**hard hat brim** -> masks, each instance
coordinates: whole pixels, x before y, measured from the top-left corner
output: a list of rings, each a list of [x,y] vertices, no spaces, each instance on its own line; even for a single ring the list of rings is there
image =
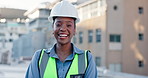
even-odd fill
[[[53,23],[53,18],[56,17],[64,17],[75,18],[76,19],[76,23],[77,23],[81,20],[80,19],[75,17],[69,16],[49,16],[48,18],[49,22]]]

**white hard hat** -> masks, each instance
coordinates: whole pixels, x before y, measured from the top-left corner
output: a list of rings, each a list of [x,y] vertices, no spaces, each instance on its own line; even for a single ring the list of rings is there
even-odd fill
[[[49,21],[53,22],[53,17],[69,17],[76,18],[76,22],[79,22],[78,14],[77,10],[74,5],[73,5],[67,1],[65,0],[64,0],[60,2],[55,5],[52,9],[49,17],[48,16]]]

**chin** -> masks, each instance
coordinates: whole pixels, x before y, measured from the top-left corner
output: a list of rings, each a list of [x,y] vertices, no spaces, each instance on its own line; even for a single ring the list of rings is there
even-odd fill
[[[60,42],[61,41],[57,42],[57,43],[62,45],[66,45],[72,42],[62,42],[64,41]]]

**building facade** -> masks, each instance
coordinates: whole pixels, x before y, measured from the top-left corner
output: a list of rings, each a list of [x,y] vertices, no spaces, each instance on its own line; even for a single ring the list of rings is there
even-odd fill
[[[77,6],[77,7],[79,14],[80,20],[81,20],[79,24],[78,22],[77,29],[77,34],[74,36],[73,41],[76,45],[82,49],[86,49],[91,50],[92,54],[94,55],[97,66],[107,66],[105,65],[106,55],[106,47],[105,49],[106,43],[105,44],[106,40],[106,17],[105,13],[106,9],[105,10],[106,5],[104,1],[92,0],[85,2]]]
[[[147,47],[148,43],[148,36],[147,38],[148,31],[147,33],[148,27],[147,28],[148,22],[147,23],[148,18],[148,1],[146,0],[140,0],[136,1],[132,0],[90,0],[88,1],[78,5],[77,8],[80,16],[81,22],[77,24],[77,33],[73,39],[73,41],[76,45],[82,49],[90,49],[93,55],[96,62],[97,66],[104,66],[110,70],[112,71],[129,73],[143,75],[148,75],[148,66],[147,62],[148,60],[147,55],[148,55],[147,51],[148,51]]]
[[[148,62],[147,64],[148,59],[146,55],[148,55],[147,51],[148,51],[147,47],[146,47],[148,44],[148,35],[147,37],[148,31],[147,33],[148,27],[147,28],[148,22],[147,23],[148,18],[148,1],[146,0],[140,0],[136,1],[132,0],[117,0],[119,1],[114,0],[112,1],[107,1],[107,6],[108,4],[107,11],[107,39],[110,39],[108,40],[107,41],[107,58],[106,62],[110,70],[119,71],[136,74],[144,75],[148,75]]]

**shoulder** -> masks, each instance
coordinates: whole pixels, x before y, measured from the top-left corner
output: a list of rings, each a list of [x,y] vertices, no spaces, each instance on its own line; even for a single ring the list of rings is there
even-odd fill
[[[43,49],[40,49],[36,51],[35,52],[33,57],[40,57],[41,53]],[[49,49],[44,49],[44,52],[47,53],[49,52]]]
[[[85,78],[97,78],[97,71],[95,62],[93,58],[93,56],[89,51],[87,55],[88,55],[88,66],[85,74]]]
[[[36,51],[35,52],[33,56],[33,59],[39,59],[39,58],[41,55],[43,49],[40,49]],[[50,54],[51,48],[49,49],[44,49],[44,51],[45,53]]]
[[[73,44],[72,43],[73,51],[73,52],[79,54],[83,54],[84,52],[85,51],[78,48]]]
[[[38,49],[40,50],[35,51],[34,56],[39,56],[42,50],[43,49]]]
[[[36,51],[35,51],[33,56],[32,59],[33,60],[38,60],[38,59],[40,55],[42,50],[41,49]]]
[[[88,60],[89,61],[93,60],[92,57],[93,59],[93,55],[92,55],[90,50],[87,50],[87,55],[86,53]]]
[[[43,49],[38,49],[40,50],[35,51],[33,56],[32,59],[33,60],[39,60],[42,53]],[[45,54],[46,53],[49,53],[49,49],[44,49]]]

